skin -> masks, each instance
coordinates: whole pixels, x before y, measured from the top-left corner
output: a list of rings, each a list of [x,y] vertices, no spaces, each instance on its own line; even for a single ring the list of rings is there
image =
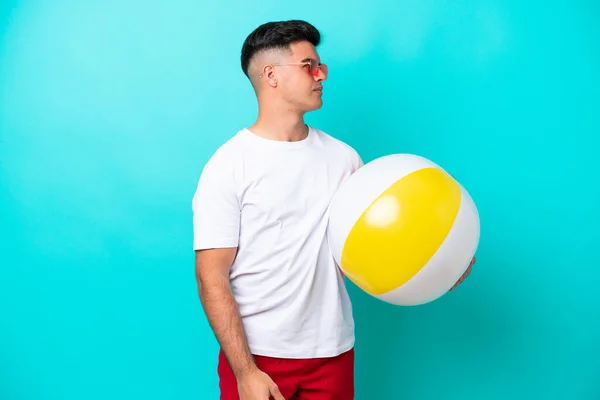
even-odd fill
[[[308,128],[304,122],[304,114],[319,109],[322,105],[322,83],[326,77],[321,71],[316,78],[308,73],[308,67],[294,64],[311,58],[319,62],[320,58],[314,46],[308,42],[299,42],[289,46],[289,51],[269,51],[261,53],[254,57],[249,67],[249,75],[257,96],[259,111],[256,121],[249,128],[253,133],[270,140],[291,141],[303,140],[308,135]],[[237,379],[240,400],[284,400],[277,386],[270,377],[258,368],[249,349],[238,307],[231,289],[229,279],[230,269],[237,253],[237,248],[196,250],[196,277],[200,299],[210,324]]]
[[[295,65],[307,59],[313,59],[320,63],[320,58],[314,46],[308,42],[299,42],[289,46],[289,51],[272,51],[259,54],[251,64],[249,70],[250,75],[257,97],[259,110],[257,120],[249,128],[253,133],[268,139],[286,141],[295,141],[304,139],[308,133],[308,129],[304,121],[304,114],[321,108],[323,103],[322,96],[323,82],[327,77],[320,71],[316,78],[309,74],[307,65]],[[275,64],[294,64],[292,65],[273,65]]]
[[[466,271],[465,272],[452,288],[449,290],[452,291],[458,287],[469,275],[471,272],[472,268],[476,261],[476,257],[473,257]]]
[[[276,400],[284,400],[277,386],[270,377],[257,367],[250,352],[238,308],[230,286],[229,271],[237,253],[236,248],[225,248],[221,249],[211,249],[196,251],[196,273],[199,295],[208,320],[225,354],[237,380],[240,400],[266,400],[272,397]]]
[[[297,141],[305,139],[308,134],[308,128],[304,121],[304,114],[319,109],[323,105],[322,94],[323,83],[327,78],[321,70],[317,76],[312,76],[305,65],[295,65],[307,59],[313,59],[320,63],[320,58],[314,46],[308,42],[300,42],[289,45],[289,50],[271,50],[255,55],[249,67],[249,75],[257,97],[259,110],[256,121],[249,128],[253,133],[266,139],[282,141]],[[229,273],[237,252],[237,248],[196,250],[196,277],[199,295],[208,320],[237,380],[240,400],[284,400],[277,386],[271,378],[258,368],[249,349],[238,307],[230,286]],[[461,284],[470,272],[475,259],[473,259],[468,269],[452,289]]]

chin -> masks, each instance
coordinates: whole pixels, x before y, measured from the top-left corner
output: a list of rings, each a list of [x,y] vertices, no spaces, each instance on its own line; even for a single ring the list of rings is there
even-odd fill
[[[323,101],[321,100],[312,104],[308,107],[308,111],[315,111],[320,109],[323,105]]]

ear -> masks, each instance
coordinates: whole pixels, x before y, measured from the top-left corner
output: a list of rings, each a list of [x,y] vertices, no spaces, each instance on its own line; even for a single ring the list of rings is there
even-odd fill
[[[277,80],[275,72],[273,65],[264,65],[263,69],[259,78],[264,80],[268,85],[272,87],[276,87],[277,85]]]

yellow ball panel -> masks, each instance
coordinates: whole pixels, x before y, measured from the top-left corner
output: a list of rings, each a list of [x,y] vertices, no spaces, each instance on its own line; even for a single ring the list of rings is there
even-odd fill
[[[401,286],[423,268],[445,239],[457,216],[461,201],[460,185],[447,173],[440,168],[423,168],[404,176],[389,187],[377,197],[361,215],[352,228],[345,242],[341,259],[341,266],[345,274],[358,286],[366,292],[373,295],[383,294]]]

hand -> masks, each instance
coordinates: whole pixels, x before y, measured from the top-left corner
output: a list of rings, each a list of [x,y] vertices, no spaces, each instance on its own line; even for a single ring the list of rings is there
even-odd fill
[[[285,399],[272,379],[264,372],[257,369],[249,373],[238,380],[238,389],[240,400],[269,400],[272,398],[276,400],[285,400]]]
[[[467,277],[470,273],[472,269],[473,264],[476,262],[476,258],[474,257],[473,257],[466,271],[450,290],[451,291],[453,290],[461,284]]]

